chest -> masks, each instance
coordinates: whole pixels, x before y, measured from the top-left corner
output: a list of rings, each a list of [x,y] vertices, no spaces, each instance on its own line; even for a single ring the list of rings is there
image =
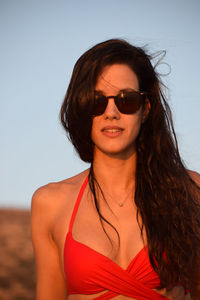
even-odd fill
[[[72,229],[72,235],[73,239],[83,244],[110,259],[119,265],[123,268],[126,268],[130,262],[144,246],[139,225],[136,216],[136,211],[133,205],[131,205],[122,208],[118,207],[116,209],[112,208],[112,210],[107,206],[101,207],[100,212],[103,218],[100,217],[94,204],[85,202],[83,201],[80,205],[75,217]]]
[[[131,203],[127,203],[125,207],[117,207],[109,208],[106,204],[101,207],[101,213],[105,220],[100,217],[94,204],[87,196],[87,194],[82,196],[82,198],[75,212],[73,205],[70,209],[64,205],[52,229],[54,239],[58,247],[61,264],[63,268],[63,253],[67,235],[72,215],[74,214],[74,218],[71,229],[71,233],[72,237],[75,241],[80,243],[108,258],[123,268],[126,268],[134,257],[145,247],[142,239],[139,225],[136,216],[136,209]]]

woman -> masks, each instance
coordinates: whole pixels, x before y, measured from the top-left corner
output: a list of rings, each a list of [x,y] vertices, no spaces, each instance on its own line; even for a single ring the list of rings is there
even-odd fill
[[[75,65],[71,80],[61,110],[61,121],[82,160],[91,163],[91,168],[73,177],[57,183],[51,183],[38,189],[33,196],[32,205],[32,232],[37,268],[37,300],[70,299],[140,299],[190,299],[189,289],[194,299],[199,299],[200,240],[199,201],[200,176],[196,173],[187,171],[180,158],[172,123],[170,111],[161,89],[161,83],[150,61],[150,57],[141,48],[135,47],[122,40],[109,40],[95,46],[82,55]]]

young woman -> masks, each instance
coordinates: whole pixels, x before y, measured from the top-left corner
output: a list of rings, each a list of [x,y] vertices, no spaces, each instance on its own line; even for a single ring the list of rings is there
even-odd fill
[[[71,80],[61,110],[61,121],[81,159],[92,164],[89,169],[73,177],[57,183],[51,183],[38,189],[33,196],[32,205],[32,234],[37,266],[37,300],[58,300],[67,299],[71,300],[108,299],[136,299],[140,300],[153,299],[171,299],[176,300],[191,299],[200,299],[200,222],[199,218],[200,208],[200,177],[198,173],[188,171],[184,166],[179,155],[169,107],[162,92],[160,80],[150,61],[150,57],[141,48],[135,47],[122,40],[109,40],[95,46],[82,55],[75,65]]]

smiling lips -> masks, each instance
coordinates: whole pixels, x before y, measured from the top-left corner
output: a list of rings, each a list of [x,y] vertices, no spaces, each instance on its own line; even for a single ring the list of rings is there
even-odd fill
[[[124,129],[120,127],[116,126],[107,126],[105,127],[101,130],[102,132],[105,136],[114,137],[121,135]]]

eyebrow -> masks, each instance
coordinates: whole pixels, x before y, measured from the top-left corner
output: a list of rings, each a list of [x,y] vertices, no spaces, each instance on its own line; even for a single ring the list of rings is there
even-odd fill
[[[118,94],[122,92],[126,92],[130,91],[131,92],[132,91],[141,92],[137,90],[132,88],[123,88],[125,89],[120,89],[118,92]],[[104,94],[104,91],[103,91],[99,89],[96,90],[96,89],[93,91],[98,92],[102,94]]]

